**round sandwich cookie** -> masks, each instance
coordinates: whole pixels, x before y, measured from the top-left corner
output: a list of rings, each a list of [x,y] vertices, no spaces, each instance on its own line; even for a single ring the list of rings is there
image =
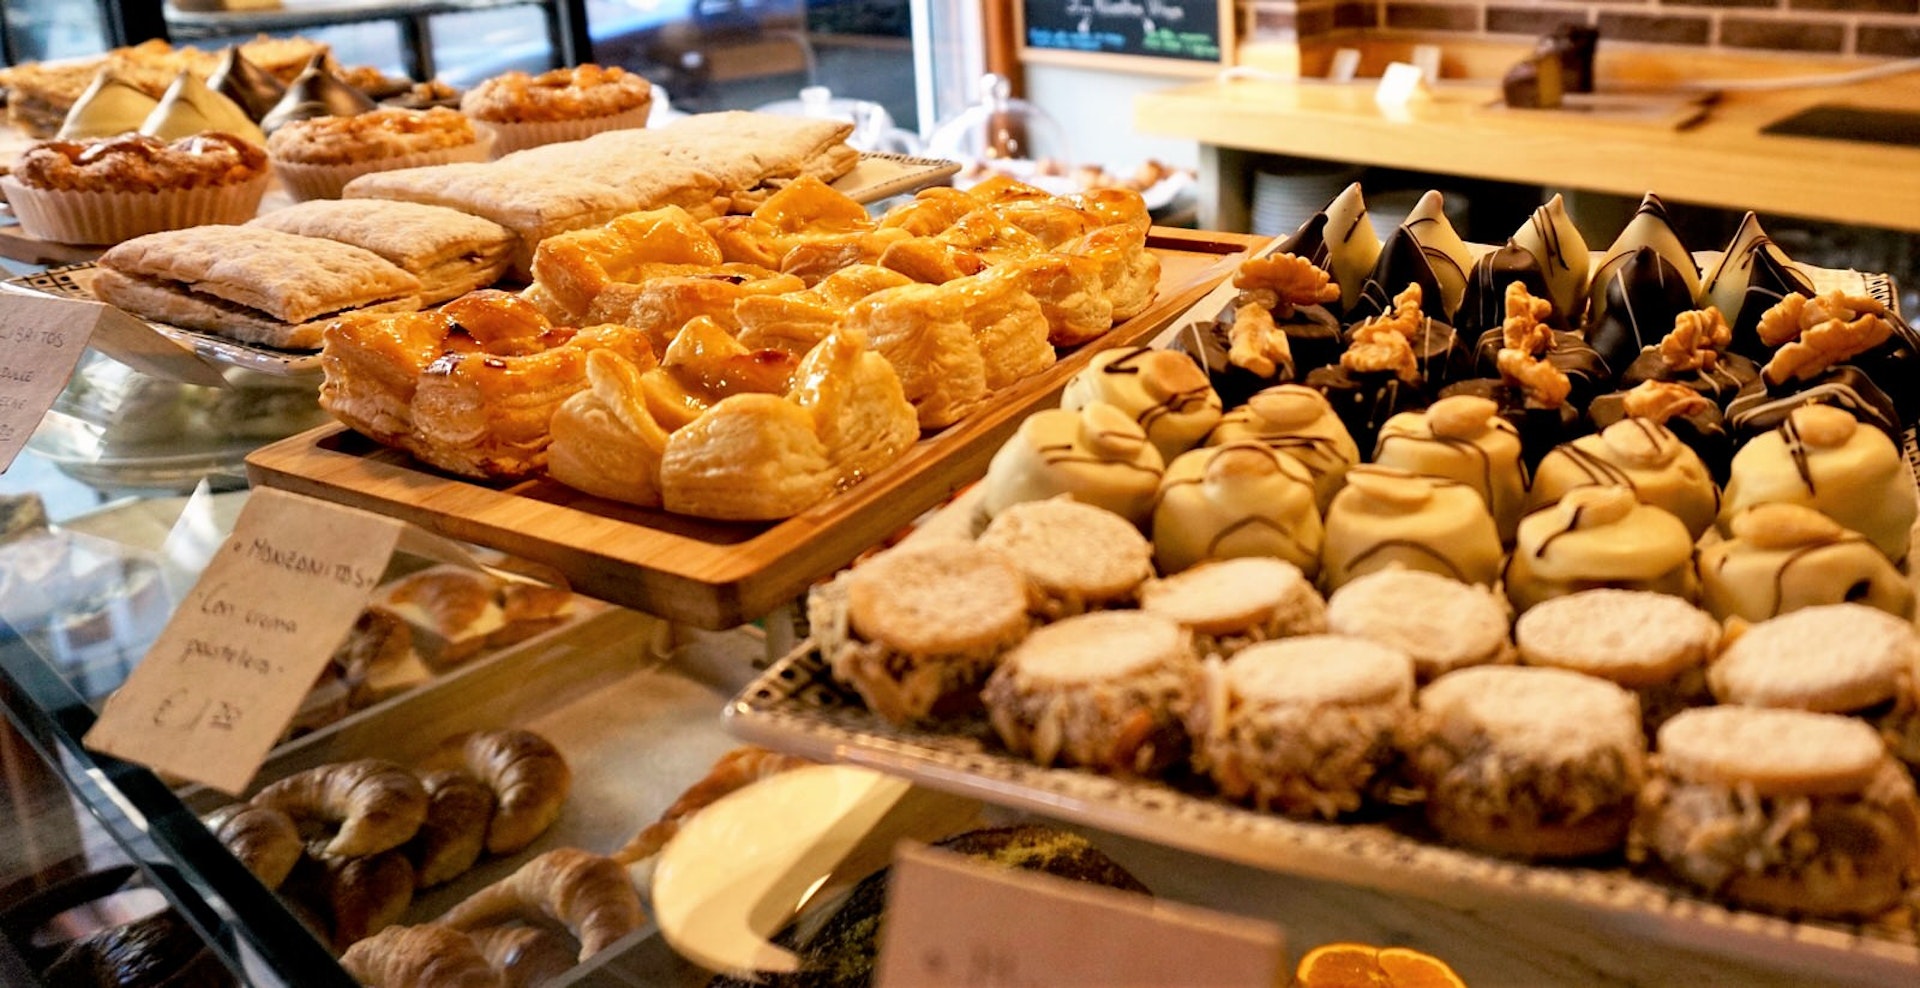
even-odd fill
[[[1141,610],[1174,620],[1192,633],[1195,654],[1203,657],[1213,655],[1226,658],[1251,645],[1278,638],[1324,632],[1327,628],[1325,602],[1297,566],[1271,557],[1244,557],[1206,562],[1168,578],[1148,581],[1139,593]]]
[[[966,542],[934,542],[920,545],[904,545],[879,554],[835,582],[836,587],[810,601],[809,616],[835,679],[857,691],[872,710],[896,724],[964,713],[977,707],[978,690],[1004,653],[1029,633],[1032,592],[1029,579],[999,551]]]
[[[1483,587],[1465,584],[1427,571],[1393,568],[1358,577],[1332,593],[1327,606],[1327,624],[1332,633],[1365,638],[1403,651],[1412,658],[1418,678],[1424,683],[1460,667],[1513,662],[1514,650],[1509,638],[1510,613],[1505,601]]]
[[[1911,699],[1915,669],[1920,666],[1920,639],[1911,623],[1863,605],[1846,603],[1806,608],[1756,624],[1732,641],[1709,669],[1708,680],[1714,696],[1725,703],[1748,706],[1797,709],[1831,713],[1870,713],[1882,705]]]
[[[1152,776],[1186,759],[1189,747],[1183,721],[1194,701],[1199,669],[1185,629],[1165,617],[1138,611],[1103,611],[1071,617],[1039,629],[1006,655],[981,693],[992,727],[1009,749],[1044,766],[1064,764],[1124,775]]]
[[[1224,662],[1207,660],[1202,697],[1188,720],[1195,744],[1195,761],[1226,797],[1293,816],[1330,819],[1360,809],[1369,794],[1384,785],[1384,770],[1395,759],[1394,729],[1411,715],[1414,678],[1412,661],[1404,652],[1363,639],[1334,635],[1309,635],[1251,646]]]
[[[1603,854],[1620,847],[1626,836],[1636,795],[1645,778],[1646,743],[1636,696],[1613,683],[1564,670],[1513,666],[1481,666],[1449,673],[1423,689],[1417,699],[1418,711],[1404,739],[1410,776],[1425,790],[1427,821],[1448,841],[1495,854],[1524,859],[1567,859]]]
[[[1645,727],[1650,732],[1682,709],[1712,703],[1706,680],[1706,666],[1721,640],[1721,626],[1712,616],[1678,598],[1652,592],[1599,588],[1544,601],[1522,615],[1513,628],[1521,661],[1528,665],[1565,669],[1610,681],[1638,693]]]
[[[1715,897],[1748,908],[1795,915],[1840,918],[1872,918],[1900,904],[1920,875],[1920,806],[1911,777],[1886,751],[1879,735],[1857,719],[1811,712],[1727,706],[1694,709],[1678,714],[1659,730],[1650,780],[1640,794],[1629,854],[1637,859],[1656,857],[1681,877]]]
[[[1061,497],[1013,504],[994,517],[977,543],[1001,552],[1031,579],[1044,598],[1041,610],[1052,619],[1130,602],[1143,582],[1153,576],[1153,546],[1130,521],[1108,510]]]

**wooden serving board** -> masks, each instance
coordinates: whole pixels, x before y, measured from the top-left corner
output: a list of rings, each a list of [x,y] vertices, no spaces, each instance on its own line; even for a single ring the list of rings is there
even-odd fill
[[[1055,400],[1068,379],[1099,350],[1145,342],[1232,271],[1240,254],[1264,239],[1243,235],[1155,228],[1147,243],[1163,262],[1158,295],[1148,310],[1061,358],[1055,366],[997,394],[991,406],[920,442],[901,459],[850,490],[779,523],[729,523],[695,518],[601,500],[545,478],[492,485],[436,471],[402,452],[375,443],[339,425],[328,425],[263,447],[246,459],[250,481],[386,514],[436,532],[553,566],[563,572],[581,593],[695,626],[722,630],[760,617],[799,595],[812,581],[831,573],[983,474],[991,456],[1031,410]]]

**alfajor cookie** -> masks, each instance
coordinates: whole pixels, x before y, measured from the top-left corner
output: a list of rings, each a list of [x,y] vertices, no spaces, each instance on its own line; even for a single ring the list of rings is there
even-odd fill
[[[1632,489],[1643,502],[1666,510],[1680,519],[1696,539],[1712,526],[1719,508],[1720,494],[1700,457],[1663,425],[1647,419],[1628,418],[1612,424],[1600,433],[1580,437],[1552,448],[1535,469],[1526,502],[1529,513],[1556,502],[1570,489],[1587,486],[1623,486]]]
[[[1210,446],[1249,441],[1262,443],[1299,461],[1314,478],[1318,506],[1324,512],[1343,485],[1346,472],[1360,460],[1358,447],[1324,395],[1315,389],[1295,384],[1284,384],[1254,393],[1245,404],[1226,413],[1205,441]]]
[[[1751,439],[1734,456],[1719,519],[1723,534],[1731,534],[1731,520],[1756,504],[1784,502],[1810,506],[1851,530],[1865,535],[1895,563],[1907,558],[1910,532],[1920,508],[1904,457],[1885,433],[1862,425],[1846,410],[1826,405],[1808,405],[1797,409],[1777,428]]]
[[[1143,429],[1126,413],[1103,402],[1093,402],[1078,410],[1048,409],[1030,414],[992,458],[982,485],[982,508],[990,518],[1016,503],[1049,499],[1060,495],[1108,509],[1139,525],[1151,515],[1166,465],[1151,443]]]
[[[1659,730],[1651,777],[1640,794],[1629,853],[1633,858],[1657,857],[1677,874],[1712,895],[1745,907],[1796,915],[1843,918],[1873,918],[1901,903],[1920,874],[1920,803],[1909,775],[1886,751],[1875,731],[1855,719],[1819,713],[1728,706],[1694,709],[1675,716]]]
[[[1088,365],[1068,380],[1062,393],[1061,408],[1076,410],[1096,401],[1105,402],[1132,416],[1164,459],[1168,461],[1199,444],[1222,418],[1222,405],[1205,372],[1187,354],[1142,346],[1107,350],[1094,355]]]
[[[1665,510],[1641,503],[1629,488],[1598,486],[1571,489],[1558,503],[1526,517],[1519,526],[1515,546],[1503,574],[1506,593],[1518,614],[1552,597],[1600,587],[1648,590],[1691,599],[1695,592],[1692,561],[1693,539],[1683,522]]]
[[[1130,521],[1105,509],[1062,497],[1013,504],[995,516],[977,542],[1001,552],[1031,579],[1042,596],[1041,614],[1052,619],[1131,602],[1142,583],[1152,576],[1152,545]]]
[[[1187,758],[1188,741],[1183,724],[1195,700],[1198,662],[1192,655],[1186,630],[1169,619],[1139,611],[1106,611],[1071,617],[1039,629],[1006,655],[980,694],[992,726],[1007,748],[1044,766],[1063,764],[1126,775],[1151,776]]]
[[[1503,556],[1499,534],[1485,501],[1473,487],[1452,480],[1419,475],[1391,467],[1363,463],[1347,471],[1347,483],[1326,511],[1320,582],[1332,592],[1359,576],[1393,567],[1429,571],[1461,582],[1492,586],[1498,579]]]
[[[1412,658],[1419,679],[1424,682],[1461,667],[1513,662],[1514,650],[1508,636],[1510,617],[1506,602],[1485,587],[1467,584],[1426,571],[1392,568],[1358,577],[1333,592],[1327,603],[1327,625],[1333,633],[1369,639],[1402,650]]]
[[[1871,541],[1806,505],[1776,502],[1751,506],[1730,518],[1731,538],[1702,546],[1696,558],[1702,605],[1717,618],[1739,617],[1748,621],[1761,621],[1806,607],[1845,602],[1864,604],[1905,619],[1912,617],[1916,598],[1911,583]]]
[[[1611,852],[1624,842],[1637,793],[1645,777],[1645,742],[1636,696],[1613,683],[1564,670],[1509,666],[1482,666],[1452,672],[1422,689],[1417,699],[1418,712],[1404,738],[1410,776],[1425,790],[1427,820],[1446,840],[1496,854],[1529,859],[1576,858]]]
[[[1295,816],[1331,819],[1360,808],[1370,793],[1383,785],[1382,771],[1394,758],[1394,730],[1411,713],[1414,680],[1412,660],[1403,652],[1363,639],[1330,635],[1311,635],[1251,646],[1227,661],[1207,660],[1202,697],[1189,719],[1195,747],[1195,762],[1228,798]]]
[[[1646,729],[1650,732],[1683,709],[1713,702],[1706,683],[1706,666],[1721,640],[1721,626],[1712,616],[1677,597],[1653,592],[1599,588],[1545,600],[1521,615],[1513,628],[1520,659],[1524,664],[1563,669],[1605,679],[1637,693]]]
[[[1311,474],[1294,459],[1258,443],[1244,442],[1193,450],[1171,463],[1161,484],[1159,500],[1151,515],[1156,564],[1163,574],[1173,574],[1205,560],[1249,556],[1271,556],[1290,562],[1312,577],[1318,570],[1323,531]]]
[[[1196,655],[1226,658],[1251,645],[1278,638],[1326,631],[1326,605],[1312,584],[1295,565],[1270,557],[1243,557],[1202,563],[1173,576],[1149,581],[1140,590],[1140,609],[1175,620],[1192,633]]]
[[[1028,635],[1032,592],[1028,578],[998,551],[966,542],[931,542],[895,547],[854,568],[830,589],[810,600],[809,615],[834,679],[856,690],[872,710],[893,723],[906,723],[964,713],[977,707],[978,691],[1005,651]]]
[[[1754,625],[1732,641],[1709,668],[1708,681],[1714,695],[1723,703],[1835,713],[1871,712],[1874,708],[1911,697],[1916,669],[1920,669],[1920,639],[1911,623],[1863,605],[1845,603],[1804,608]]]

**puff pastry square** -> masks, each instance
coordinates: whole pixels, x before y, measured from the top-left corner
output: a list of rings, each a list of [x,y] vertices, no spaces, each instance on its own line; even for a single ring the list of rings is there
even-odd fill
[[[364,309],[403,310],[420,308],[420,280],[374,253],[353,246],[266,229],[237,226],[204,226],[145,235],[122,243],[103,254],[94,290],[101,299],[146,318],[284,348],[311,348],[319,345],[322,320],[345,312]]]
[[[431,305],[498,282],[510,265],[515,234],[495,222],[448,208],[424,204],[363,199],[310,200],[257,217],[246,225],[349,244],[372,252],[420,279],[422,304]]]
[[[985,401],[988,395],[987,370],[978,339],[967,319],[969,314],[964,291],[938,285],[913,284],[880,291],[853,305],[846,319],[846,326],[863,334],[893,367],[923,429],[939,428],[956,422]]]

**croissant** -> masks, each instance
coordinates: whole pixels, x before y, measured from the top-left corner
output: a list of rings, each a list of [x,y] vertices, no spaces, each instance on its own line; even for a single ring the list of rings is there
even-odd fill
[[[533,858],[510,876],[474,894],[441,917],[438,921],[459,930],[470,930],[516,918],[537,919],[543,916],[564,925],[581,944],[579,959],[584,961],[644,923],[639,897],[623,865],[613,859],[574,848],[560,848]]]
[[[414,867],[416,887],[427,888],[449,881],[471,868],[484,849],[488,827],[494,811],[495,796],[488,786],[465,772],[442,770],[425,773],[421,782],[430,797],[427,818],[405,850]]]
[[[342,859],[303,857],[281,890],[281,895],[303,906],[324,924],[334,950],[342,950],[400,920],[411,903],[416,874],[404,854],[396,850],[368,856]]]
[[[506,988],[507,982],[495,971],[472,938],[447,926],[431,925],[391,927],[348,948],[340,962],[350,976],[369,988]]]
[[[283,779],[263,789],[250,800],[253,806],[279,810],[297,821],[312,818],[339,825],[338,833],[324,846],[325,855],[339,857],[371,855],[400,846],[412,837],[426,818],[428,798],[418,779],[402,766],[376,759],[361,760],[320,766]]]
[[[576,963],[574,955],[561,938],[538,927],[522,925],[501,925],[474,930],[470,935],[494,970],[503,978],[506,988],[535,988],[570,970]]]
[[[750,745],[733,749],[717,760],[705,776],[681,794],[656,822],[641,830],[613,855],[614,860],[628,864],[644,860],[658,853],[678,832],[686,820],[717,800],[754,782],[792,769],[814,764],[809,760]]]
[[[171,988],[194,988],[198,986],[223,986],[230,983],[226,970],[185,919],[171,907],[136,920],[99,929],[70,943],[43,973],[43,981],[26,976],[29,983],[59,986],[81,985],[124,986],[159,984]]]
[[[496,810],[487,829],[486,850],[497,855],[510,854],[527,846],[556,821],[571,786],[571,773],[563,756],[548,741],[534,733],[514,728],[473,732],[448,739],[428,762],[430,768],[457,764],[487,785],[497,797]]]
[[[297,826],[291,817],[276,809],[239,803],[221,808],[206,820],[207,829],[218,840],[269,889],[278,888],[299,861],[304,848]]]

